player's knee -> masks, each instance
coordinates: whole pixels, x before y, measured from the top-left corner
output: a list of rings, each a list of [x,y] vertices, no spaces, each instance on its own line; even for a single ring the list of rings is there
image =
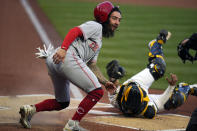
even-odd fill
[[[166,64],[164,60],[160,58],[154,58],[156,59],[152,60],[148,66],[148,67],[150,71],[150,72],[154,78],[156,80],[157,80],[162,77],[164,76],[166,68]]]
[[[58,102],[60,105],[62,110],[63,109],[64,109],[69,106],[70,102]]]
[[[156,111],[154,107],[150,106],[148,106],[148,107],[145,113],[144,112],[144,117],[147,118],[151,119],[155,117],[156,113]]]

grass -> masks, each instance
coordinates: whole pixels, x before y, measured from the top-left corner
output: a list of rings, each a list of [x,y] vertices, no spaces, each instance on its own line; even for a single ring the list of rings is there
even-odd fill
[[[177,55],[176,48],[179,42],[185,38],[190,36],[192,33],[197,31],[196,21],[197,21],[197,9],[187,9],[175,8],[163,7],[143,6],[127,5],[123,4],[119,4],[122,12],[122,18],[121,24],[118,30],[115,34],[115,37],[108,39],[103,39],[103,44],[102,49],[100,53],[98,61],[98,65],[106,77],[105,67],[107,63],[113,59],[118,59],[121,65],[125,67],[127,73],[125,77],[121,79],[121,82],[125,81],[133,75],[145,68],[148,63],[148,49],[147,45],[149,41],[155,38],[161,29],[165,29],[169,30],[172,34],[171,39],[163,46],[167,68],[166,72],[165,77],[159,80],[154,83],[151,88],[164,89],[168,86],[164,78],[170,74],[168,73],[175,73],[178,77],[180,82],[196,83],[197,69],[196,71],[197,62],[192,63],[188,62],[184,65]],[[89,20],[93,20],[93,9],[99,3],[92,2],[88,2],[65,0],[37,0],[40,6],[46,14],[54,26],[61,37],[63,39],[67,33],[70,28],[77,26]]]

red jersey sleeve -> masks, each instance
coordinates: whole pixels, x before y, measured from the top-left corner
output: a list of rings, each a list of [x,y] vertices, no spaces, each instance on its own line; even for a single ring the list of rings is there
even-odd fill
[[[70,29],[68,33],[64,39],[63,44],[62,42],[61,48],[67,50],[72,42],[78,37],[82,37],[83,35],[83,34],[80,28],[78,27],[73,27],[75,28]]]

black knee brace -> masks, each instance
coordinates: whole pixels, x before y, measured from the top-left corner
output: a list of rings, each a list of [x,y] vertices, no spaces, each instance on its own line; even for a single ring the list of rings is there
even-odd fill
[[[62,109],[64,109],[69,106],[70,102],[58,102],[61,106]]]

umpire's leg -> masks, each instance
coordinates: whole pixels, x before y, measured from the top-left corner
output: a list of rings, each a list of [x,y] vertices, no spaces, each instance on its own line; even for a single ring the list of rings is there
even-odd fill
[[[187,126],[186,131],[196,131],[197,129],[197,107],[193,112],[189,122]]]

